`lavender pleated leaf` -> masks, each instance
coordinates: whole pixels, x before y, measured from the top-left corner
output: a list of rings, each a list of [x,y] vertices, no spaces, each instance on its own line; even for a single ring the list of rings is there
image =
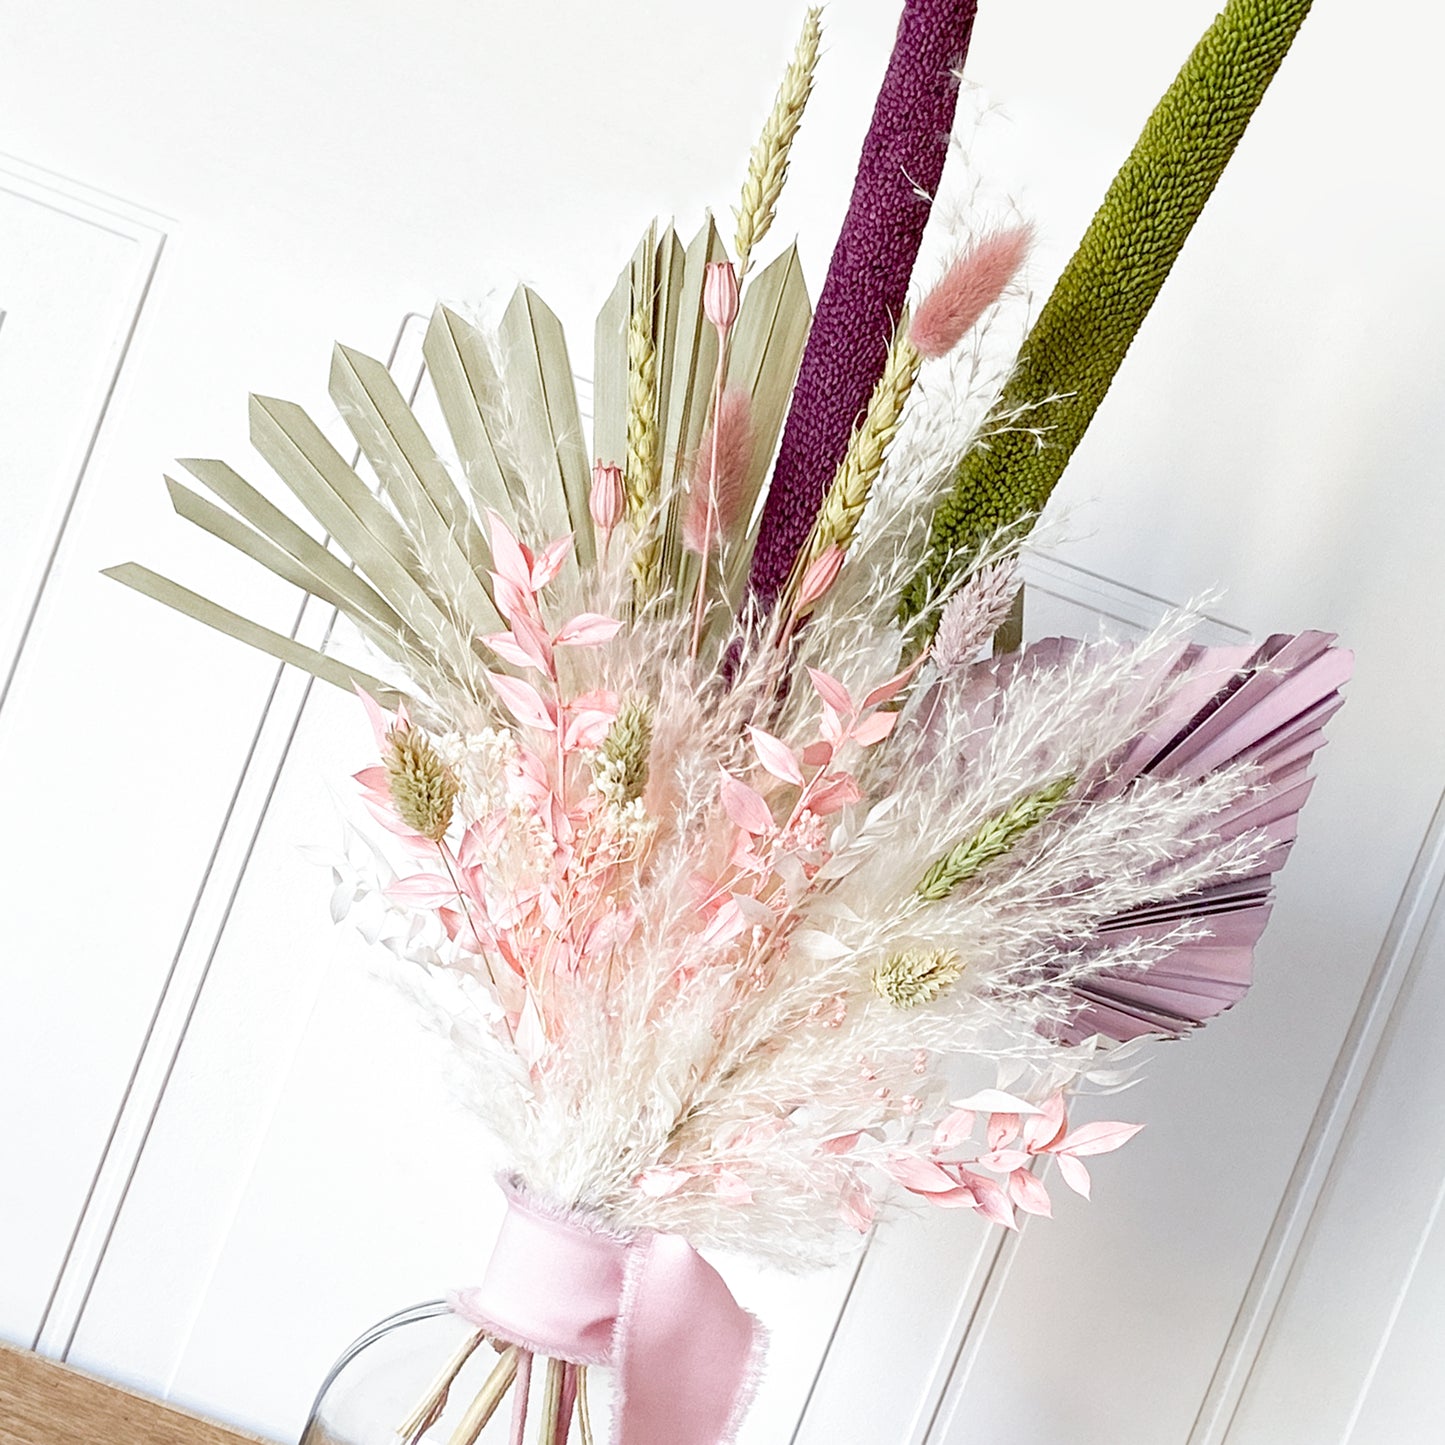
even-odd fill
[[[1073,989],[1080,1006],[1059,1037],[1074,1044],[1096,1033],[1120,1041],[1151,1033],[1179,1037],[1232,1006],[1247,993],[1253,978],[1253,951],[1269,918],[1273,876],[1285,862],[1295,837],[1298,814],[1313,787],[1309,771],[1315,753],[1324,742],[1322,728],[1343,703],[1339,690],[1350,674],[1353,654],[1335,647],[1329,633],[1274,636],[1256,649],[1189,647],[1178,666],[1197,677],[1175,691],[1165,712],[1110,773],[1096,796],[1115,795],[1141,776],[1193,779],[1237,762],[1250,762],[1261,771],[1262,784],[1212,825],[1225,838],[1260,829],[1272,845],[1254,874],[1205,888],[1188,897],[1130,911],[1101,925],[1097,942],[1106,949],[1165,935],[1181,922],[1203,922],[1209,935],[1184,944],[1146,970],[1132,968],[1101,972]]]

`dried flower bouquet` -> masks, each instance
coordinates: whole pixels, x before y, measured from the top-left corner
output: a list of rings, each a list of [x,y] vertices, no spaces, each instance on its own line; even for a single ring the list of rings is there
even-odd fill
[[[318,654],[130,563],[119,579],[363,697],[380,760],[358,777],[373,818],[388,834],[360,891],[455,1042],[462,1086],[512,1161],[511,1211],[489,1282],[455,1304],[502,1353],[454,1439],[474,1439],[511,1389],[517,1433],[539,1394],[545,1441],[563,1440],[575,1412],[587,1440],[585,1368],[617,1366],[623,1441],[724,1439],[740,1419],[759,1336],[691,1246],[721,1246],[794,1267],[831,1261],[895,1189],[1005,1225],[1051,1211],[1040,1162],[1087,1195],[1087,1158],[1118,1148],[1135,1126],[1068,1118],[1079,1086],[1113,1076],[1112,1042],[1190,1030],[1241,996],[1317,748],[1350,662],[1319,633],[1228,649],[1191,645],[1181,616],[1137,642],[1053,640],[988,656],[1019,595],[1018,553],[1099,397],[1306,8],[1233,0],[1160,109],[1221,139],[1180,158],[1157,123],[1141,143],[1187,174],[1184,211],[1157,218],[1122,186],[1043,313],[1024,367],[962,398],[943,383],[1025,261],[1026,228],[975,235],[929,285],[909,280],[941,164],[973,4],[909,0],[840,247],[813,319],[794,250],[758,269],[819,55],[819,12],[811,11],[742,189],[731,256],[711,221],[685,246],[670,227],[644,237],[596,325],[594,429],[588,449],[559,322],[523,287],[492,332],[438,308],[424,350],[448,437],[429,439],[381,363],[338,347],[330,392],[377,477],[374,492],[296,405],[252,398],[254,444],[328,537],[320,542],[219,461],[182,464],[221,505],[170,481],[178,511],[342,613],[354,635]],[[595,1286],[605,1303],[561,1340],[532,1321],[524,1296],[543,1277],[555,1295]],[[401,1431],[419,1441],[441,1416],[452,1368]],[[1118,304],[1096,327],[1072,296],[1096,297],[1101,276]],[[1135,250],[1154,258],[1142,300],[1130,292]],[[688,1354],[687,1317],[710,1332],[707,1358]],[[687,1301],[684,1322],[661,1329],[661,1299]],[[963,409],[977,424],[962,444],[948,414]],[[531,1389],[533,1356],[549,1357],[544,1386]],[[670,1367],[687,1389],[658,1390]]]

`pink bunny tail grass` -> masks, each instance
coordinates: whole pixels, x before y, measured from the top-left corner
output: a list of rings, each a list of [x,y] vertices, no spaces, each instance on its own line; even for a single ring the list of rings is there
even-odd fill
[[[741,507],[744,484],[752,457],[753,435],[750,393],[741,388],[730,388],[723,393],[715,422],[705,431],[698,449],[687,509],[683,522],[684,547],[695,553],[716,548],[733,533]],[[710,528],[708,517],[710,508],[715,508]],[[714,453],[716,457],[716,480],[714,485]]]
[[[988,234],[952,263],[915,310],[909,330],[910,341],[925,358],[932,359],[946,355],[971,331],[987,308],[997,301],[1024,261],[1032,240],[1031,228],[1024,226]]]

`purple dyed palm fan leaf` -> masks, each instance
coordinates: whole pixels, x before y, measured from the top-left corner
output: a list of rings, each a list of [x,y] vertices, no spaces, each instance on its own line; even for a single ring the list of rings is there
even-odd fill
[[[1115,797],[1143,777],[1197,780],[1218,769],[1245,763],[1258,769],[1257,784],[1245,798],[1211,822],[1214,834],[1228,838],[1260,829],[1272,845],[1252,872],[1179,898],[1141,907],[1107,920],[1098,930],[1096,943],[1109,949],[1164,936],[1182,924],[1200,923],[1208,933],[1181,945],[1147,969],[1125,968],[1097,973],[1073,988],[1080,1007],[1059,1035],[1072,1044],[1099,1033],[1120,1042],[1146,1034],[1180,1037],[1237,1003],[1252,985],[1254,951],[1270,915],[1273,875],[1283,866],[1296,835],[1298,815],[1314,785],[1310,770],[1314,754],[1324,744],[1323,727],[1344,702],[1339,690],[1351,674],[1353,654],[1333,646],[1333,635],[1312,630],[1298,635],[1275,635],[1257,647],[1186,647],[1172,672],[1188,676],[1156,720],[1091,796]]]

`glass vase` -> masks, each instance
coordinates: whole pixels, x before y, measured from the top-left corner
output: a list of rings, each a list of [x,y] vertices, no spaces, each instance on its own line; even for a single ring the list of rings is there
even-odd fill
[[[587,1371],[493,1344],[478,1328],[438,1299],[392,1315],[365,1332],[344,1351],[322,1384],[299,1445],[490,1445],[517,1438],[517,1413],[528,1421],[527,1438],[553,1445],[602,1445],[588,1418]]]

